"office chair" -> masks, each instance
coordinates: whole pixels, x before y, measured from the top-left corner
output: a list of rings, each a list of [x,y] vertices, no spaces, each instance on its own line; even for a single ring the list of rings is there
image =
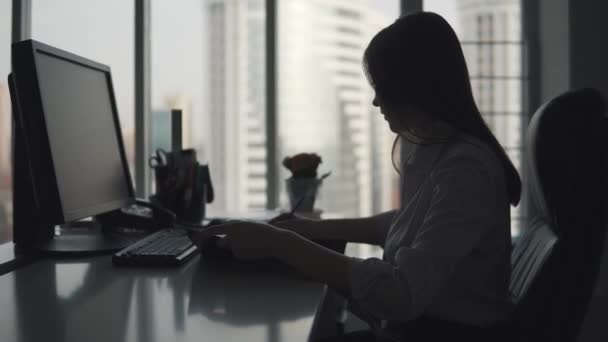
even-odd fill
[[[581,328],[591,296],[594,290],[602,253],[606,226],[607,171],[606,164],[608,131],[605,117],[606,105],[599,92],[592,88],[567,92],[551,100],[538,109],[532,118],[527,131],[525,156],[528,168],[527,173],[528,188],[536,213],[520,240],[514,245],[512,253],[512,271],[510,289],[516,308],[509,326],[511,341],[575,341]]]

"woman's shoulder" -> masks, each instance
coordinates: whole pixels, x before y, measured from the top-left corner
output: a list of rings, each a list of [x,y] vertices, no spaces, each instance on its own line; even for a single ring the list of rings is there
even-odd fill
[[[457,168],[461,167],[467,169],[476,168],[482,171],[495,175],[502,172],[502,163],[496,151],[487,143],[477,138],[467,134],[461,133],[448,143],[441,159],[438,165],[439,168]]]

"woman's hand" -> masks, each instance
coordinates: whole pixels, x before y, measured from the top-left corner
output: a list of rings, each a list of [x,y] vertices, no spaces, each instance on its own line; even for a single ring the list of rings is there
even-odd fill
[[[237,259],[244,260],[254,260],[275,257],[277,249],[283,242],[284,238],[289,232],[271,225],[262,223],[245,221],[231,221],[227,223],[210,227],[201,232],[195,233],[190,236],[194,244],[198,246],[202,246],[206,240],[212,236],[221,235],[226,235],[223,239],[227,248],[229,248]]]
[[[268,258],[276,258],[314,279],[327,284],[345,296],[349,298],[348,271],[353,261],[349,258],[319,245],[288,230],[279,228],[265,223],[238,221],[231,221],[225,224],[212,226],[200,232],[191,233],[190,237],[197,246],[202,246],[211,236],[225,235],[224,239],[227,243],[227,247],[231,249],[235,258],[242,260],[254,260]]]

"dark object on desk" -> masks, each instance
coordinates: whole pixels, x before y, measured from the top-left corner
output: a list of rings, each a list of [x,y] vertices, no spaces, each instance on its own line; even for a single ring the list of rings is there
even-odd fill
[[[106,229],[126,228],[152,231],[173,227],[176,221],[176,217],[174,213],[157,205],[140,200],[136,200],[134,204],[123,208],[106,213],[97,215],[96,220]]]
[[[200,165],[196,157],[196,151],[192,149],[181,150],[170,152],[158,149],[155,156],[150,158],[150,167],[154,169],[156,192],[151,198],[152,202],[168,209],[175,213],[179,222],[199,223],[204,219],[206,203],[211,203],[214,198],[214,193],[208,165]]]
[[[197,247],[192,244],[186,230],[180,229],[164,229],[148,236],[114,254],[112,260],[115,265],[134,266],[179,266],[196,254]]]
[[[15,130],[14,196],[14,241],[18,250],[25,252],[44,251],[50,253],[80,256],[89,252],[114,251],[123,247],[125,242],[111,239],[105,234],[80,234],[74,239],[55,235],[55,225],[71,222],[121,209],[135,203],[135,194],[125,153],[109,67],[59,49],[31,40],[12,44],[12,71],[9,80]]]
[[[183,131],[182,129],[183,125],[182,118],[182,109],[171,109],[171,140],[172,148],[171,146],[172,151],[177,151],[182,150],[182,135]]]
[[[223,238],[218,236],[212,236],[204,241],[200,247],[203,258],[207,260],[214,259],[227,260],[231,260],[235,259],[234,255],[228,246],[222,246],[221,242]]]
[[[605,115],[606,105],[599,92],[592,89],[583,89],[562,94],[540,107],[531,119],[526,136],[526,160],[528,164],[528,184],[536,215],[515,245],[512,254],[512,272],[510,291],[517,306],[514,312],[509,331],[513,334],[511,341],[575,341],[581,328],[591,296],[595,288],[601,258],[606,227],[605,207],[607,199],[608,172],[606,162],[608,129]]]
[[[212,260],[231,260],[235,259],[234,255],[228,246],[223,245],[222,237],[217,236],[213,236],[206,240],[201,247],[201,253],[203,257]],[[312,240],[316,243],[327,248],[339,253],[343,254],[346,246],[346,242],[341,240]]]

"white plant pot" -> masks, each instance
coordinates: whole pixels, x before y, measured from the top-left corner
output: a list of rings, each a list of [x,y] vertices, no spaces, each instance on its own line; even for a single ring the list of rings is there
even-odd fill
[[[301,178],[299,179],[289,178],[285,180],[291,209],[293,209],[301,199],[302,200],[295,212],[313,212],[317,192],[321,182],[318,178]]]

